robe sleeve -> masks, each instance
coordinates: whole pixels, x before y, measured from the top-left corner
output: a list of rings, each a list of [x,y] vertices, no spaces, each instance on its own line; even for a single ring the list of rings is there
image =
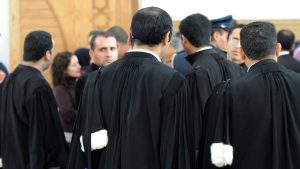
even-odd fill
[[[99,118],[103,118],[101,116],[97,116],[99,111],[99,103],[99,99],[98,95],[96,96],[98,92],[97,80],[99,75],[100,75],[100,71],[96,71],[91,73],[88,78],[86,84],[84,88],[82,97],[81,97],[78,110],[78,114],[76,118],[75,124],[74,131],[71,144],[71,151],[68,169],[81,169],[88,168],[91,164],[91,133],[92,133],[101,129],[104,127],[101,119],[99,122]],[[80,141],[81,136],[84,144],[85,153],[81,150],[83,146]]]
[[[184,81],[175,75],[171,81],[172,84],[168,87],[166,92],[164,96],[161,101],[161,112],[162,116],[161,123],[161,141],[160,148],[161,168],[168,169],[189,169],[194,168],[194,135],[193,116],[191,108],[190,99],[190,90],[188,86],[186,81]]]
[[[202,123],[204,109],[206,102],[208,98],[211,93],[211,87],[210,81],[206,72],[200,69],[198,69],[191,73],[191,74],[187,75],[187,80],[189,85],[191,89],[191,105],[193,109],[194,121],[195,141],[195,150],[196,156],[197,156],[199,149],[199,142],[201,137],[202,131]]]
[[[197,101],[197,104],[196,104],[200,112],[203,113],[205,106],[206,103],[208,99],[212,92],[212,86],[216,85],[210,80],[209,75],[206,71],[201,69],[202,68],[199,68],[187,76],[188,83],[191,88],[193,102]]]
[[[229,80],[221,83],[215,87],[210,97],[207,102],[204,113],[203,120],[203,130],[202,128],[203,133],[199,143],[200,147],[199,154],[197,161],[197,168],[212,168],[212,166],[225,167],[223,166],[231,165],[233,156],[232,151],[232,147],[230,144],[230,130],[229,125],[231,104],[230,99],[230,94],[228,90],[228,87],[231,81]]]
[[[82,135],[83,117],[81,113],[83,112],[79,111],[78,115],[77,115],[75,123],[74,132],[72,137],[71,146],[71,150],[70,155],[68,168],[71,169],[82,169],[87,168],[88,164],[87,163],[87,159],[85,153],[81,150],[80,137]],[[84,100],[84,99],[83,97],[81,100],[81,104]],[[79,106],[80,108],[80,105]]]
[[[30,112],[28,116],[28,124],[30,129],[29,134],[29,140],[28,144],[30,156],[29,158],[31,166],[30,167],[31,169],[49,167],[67,167],[68,157],[68,149],[67,144],[65,140],[58,116],[57,106],[52,92],[50,86],[43,86],[36,89],[31,97],[27,101],[27,111]]]

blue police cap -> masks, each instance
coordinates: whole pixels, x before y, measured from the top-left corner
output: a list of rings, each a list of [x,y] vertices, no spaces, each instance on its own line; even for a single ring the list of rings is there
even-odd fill
[[[223,29],[227,31],[231,30],[230,29],[233,25],[233,21],[234,21],[232,17],[232,15],[230,15],[220,18],[211,20],[212,28],[219,28]]]

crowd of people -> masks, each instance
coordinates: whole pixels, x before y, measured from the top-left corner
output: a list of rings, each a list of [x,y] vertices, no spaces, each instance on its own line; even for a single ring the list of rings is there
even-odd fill
[[[179,32],[175,32],[170,15],[159,7],[147,7],[139,10],[133,15],[129,34],[120,26],[115,26],[105,31],[95,29],[88,34],[89,48],[79,48],[73,53],[68,51],[60,52],[54,56],[54,41],[50,33],[40,30],[30,32],[24,40],[23,61],[10,74],[1,62],[0,65],[0,167],[7,169],[182,169],[207,169],[222,168],[243,169],[264,168],[277,169],[300,169],[300,55],[300,48],[295,48],[295,34],[286,28],[277,32],[273,23],[257,21],[246,25],[237,23],[231,15],[210,21],[204,14],[197,13],[187,16],[179,23]],[[52,74],[52,87],[41,73],[50,67]]]

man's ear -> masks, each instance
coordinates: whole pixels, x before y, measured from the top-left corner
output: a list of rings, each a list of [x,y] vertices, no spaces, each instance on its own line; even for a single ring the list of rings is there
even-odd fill
[[[52,60],[51,59],[51,55],[52,55],[50,50],[47,50],[44,57],[46,61]]]
[[[217,41],[215,40],[219,39],[220,35],[220,32],[216,31],[212,34],[211,39],[213,41]]]
[[[128,37],[127,42],[128,45],[132,47],[133,46],[131,37]]]
[[[187,42],[187,38],[183,35],[180,36],[181,40],[182,44],[188,43]]]
[[[94,53],[91,48],[89,51],[90,60],[93,61],[94,59]]]
[[[246,55],[243,49],[241,48],[240,47],[241,52],[241,56],[243,60],[245,60],[247,56]]]
[[[280,53],[282,47],[280,43],[276,43],[275,50],[275,56],[278,57],[279,57],[279,53]]]
[[[163,40],[164,45],[165,44],[168,44],[170,41],[171,36],[170,38],[171,35],[169,30],[167,33],[165,33]]]

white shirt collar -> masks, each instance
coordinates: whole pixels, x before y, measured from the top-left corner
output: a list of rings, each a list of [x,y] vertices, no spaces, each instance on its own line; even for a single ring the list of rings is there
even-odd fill
[[[142,52],[147,53],[152,55],[160,62],[162,62],[159,56],[153,52],[150,51],[145,49],[131,49],[127,52],[129,53],[130,52]]]
[[[204,47],[196,51],[197,52],[203,51],[208,49],[212,49],[212,47],[210,46],[206,46],[208,47]]]
[[[280,51],[279,56],[291,54],[290,53],[289,51]]]
[[[267,59],[257,60],[256,62],[249,66],[248,70],[247,71],[248,73],[249,71],[253,65],[258,64],[256,63],[260,62],[264,60],[267,60],[268,58]]]
[[[256,62],[254,63],[248,67],[247,71],[248,73],[250,69],[254,64],[258,63]]]

